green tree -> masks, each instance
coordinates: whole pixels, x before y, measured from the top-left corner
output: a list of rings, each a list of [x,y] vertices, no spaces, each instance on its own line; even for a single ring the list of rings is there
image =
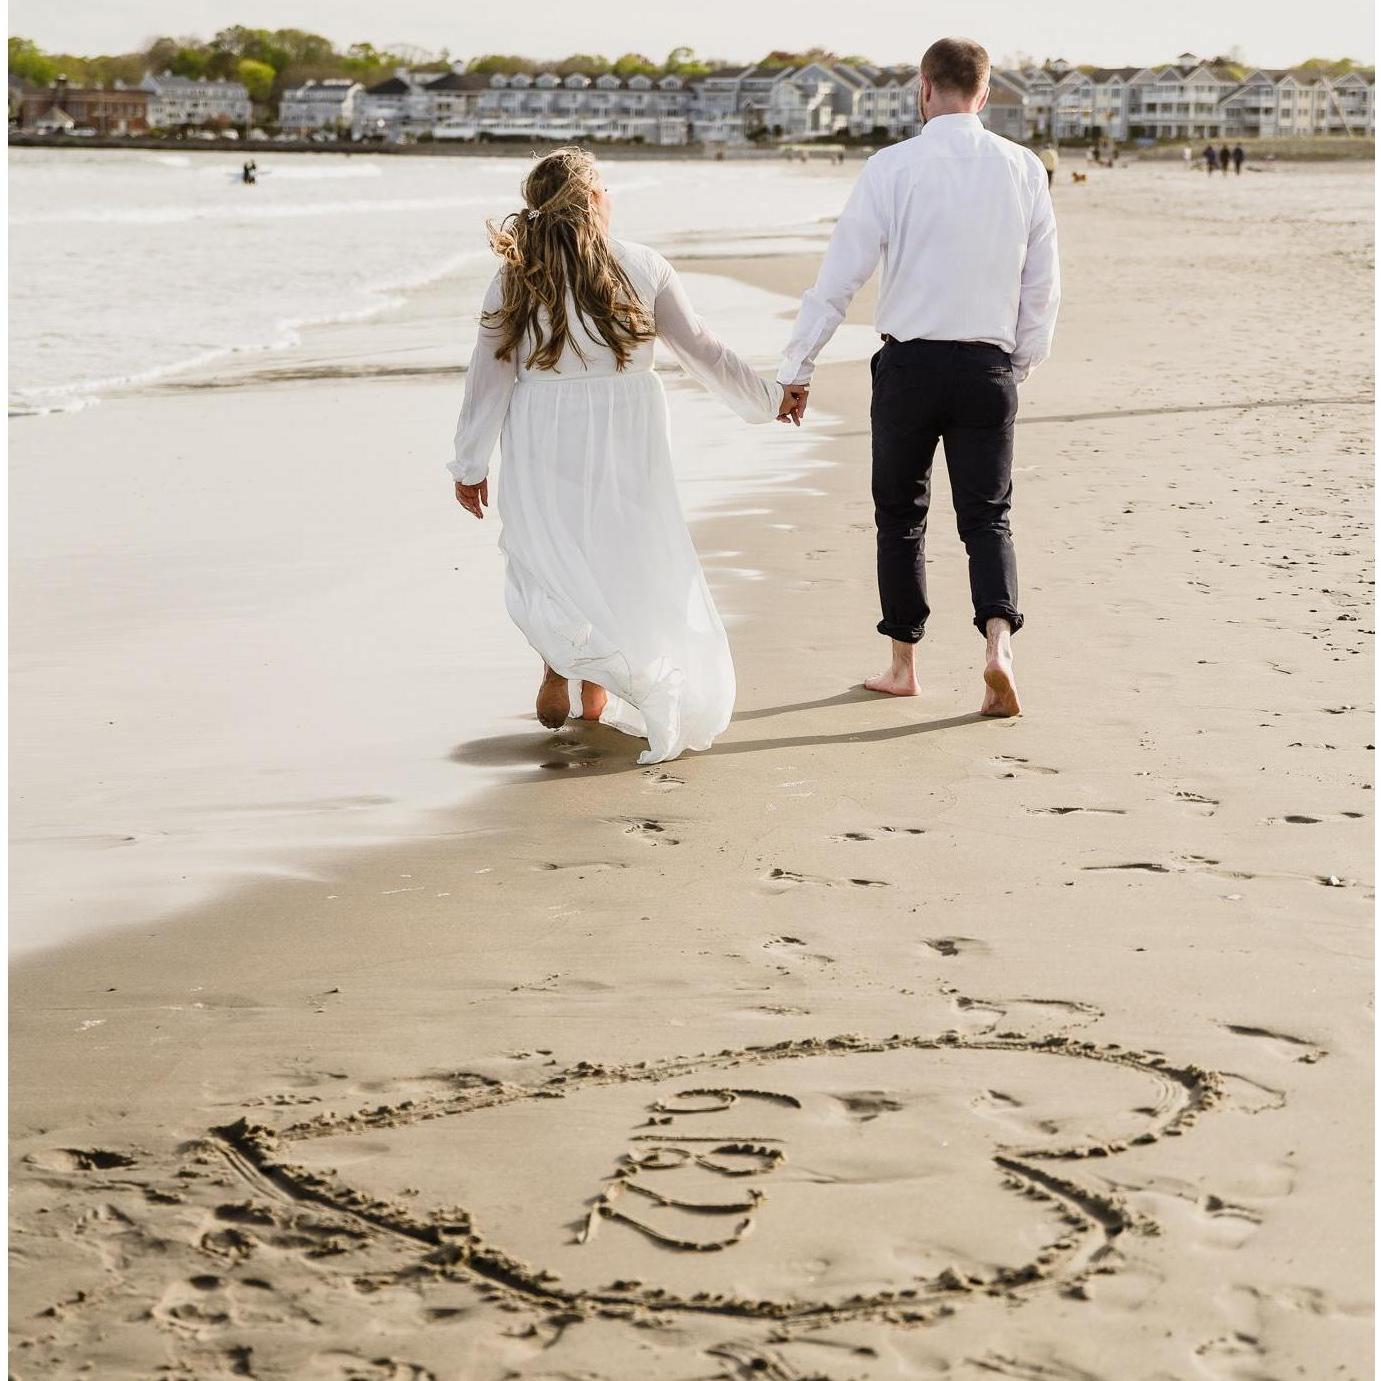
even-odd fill
[[[169,67],[173,74],[192,79],[206,76],[209,56],[205,48],[189,47],[180,47],[174,55]]]
[[[8,41],[8,66],[11,73],[37,86],[47,86],[58,74],[58,69],[52,59],[42,52],[32,40],[11,36]]]
[[[485,74],[497,72],[522,72],[535,75],[540,69],[538,64],[530,59],[515,55],[488,54],[473,58],[467,66],[467,71]]]
[[[270,100],[276,75],[275,69],[267,64],[253,59],[245,58],[238,61],[236,71],[237,79],[244,84],[252,101],[263,104]]]
[[[577,53],[569,55],[553,65],[548,69],[559,75],[563,76],[576,72],[594,76],[606,73],[612,68],[608,59],[602,55]]]
[[[614,61],[612,68],[614,74],[624,79],[639,74],[652,76],[661,74],[658,65],[645,55],[634,53],[625,53]]]

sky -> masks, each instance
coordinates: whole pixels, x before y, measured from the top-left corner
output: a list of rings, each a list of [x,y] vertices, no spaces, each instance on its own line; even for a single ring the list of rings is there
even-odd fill
[[[1376,52],[1373,6],[1365,0],[1318,0],[1306,5],[1265,3],[1261,0],[1043,0],[867,0],[849,5],[834,1],[695,0],[685,8],[656,0],[526,0],[514,5],[432,0],[392,0],[387,6],[356,0],[50,0],[9,0],[10,33],[34,39],[44,49],[87,55],[133,51],[158,34],[208,36],[227,25],[304,29],[324,34],[341,46],[357,41],[412,45],[462,58],[498,51],[556,58],[570,52],[642,52],[660,60],[673,46],[690,45],[701,57],[748,61],[775,48],[797,50],[817,46],[882,62],[915,62],[932,39],[951,33],[976,38],[997,61],[1022,55],[1112,66],[1163,62],[1186,50],[1207,57],[1239,49],[1246,61],[1265,66],[1285,66],[1312,56],[1348,56],[1371,63]]]

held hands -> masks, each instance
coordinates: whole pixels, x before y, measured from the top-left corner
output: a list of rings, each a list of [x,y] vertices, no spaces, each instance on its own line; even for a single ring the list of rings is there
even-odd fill
[[[799,427],[806,411],[808,399],[809,385],[782,385],[782,397],[777,418],[778,422],[791,423]]]
[[[455,496],[458,503],[467,511],[478,519],[483,519],[484,515],[483,509],[488,505],[489,499],[487,478],[476,485],[467,485],[459,482],[455,482]]]

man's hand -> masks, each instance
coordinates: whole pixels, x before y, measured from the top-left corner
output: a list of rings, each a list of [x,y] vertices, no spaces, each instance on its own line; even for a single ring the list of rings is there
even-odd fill
[[[790,422],[799,427],[807,408],[809,385],[782,385],[783,394],[777,417],[777,421],[785,423]]]
[[[476,485],[466,485],[459,482],[455,482],[455,495],[458,503],[476,518],[481,519],[485,516],[483,510],[489,503],[487,478]]]

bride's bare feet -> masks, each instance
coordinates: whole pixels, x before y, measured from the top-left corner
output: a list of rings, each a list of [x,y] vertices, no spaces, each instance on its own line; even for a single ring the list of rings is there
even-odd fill
[[[892,661],[887,670],[864,681],[865,688],[875,692],[899,696],[915,696],[919,693],[915,665],[915,645],[892,640]]]
[[[983,676],[986,690],[980,713],[987,717],[1013,717],[1021,714],[1021,708],[1015,684],[1011,647],[1011,627],[1005,619],[990,619],[987,625],[987,639],[986,660]]]
[[[608,695],[604,688],[596,683],[582,682],[581,693],[582,718],[587,721],[598,721],[606,707]]]
[[[568,683],[565,677],[553,671],[549,666],[545,666],[543,679],[536,698],[536,711],[539,721],[548,729],[559,729],[565,724],[571,709]]]

